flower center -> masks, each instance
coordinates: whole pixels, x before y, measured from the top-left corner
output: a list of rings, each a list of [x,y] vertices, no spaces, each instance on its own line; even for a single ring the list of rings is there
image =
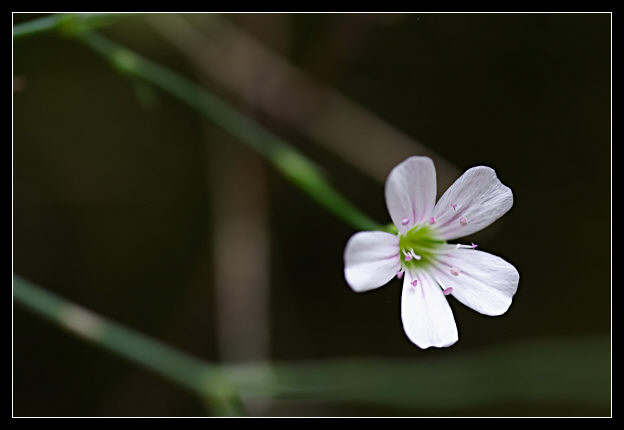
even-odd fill
[[[441,240],[437,237],[436,230],[433,226],[426,224],[421,224],[415,226],[407,232],[399,237],[400,256],[403,267],[408,268],[421,268],[428,265],[434,260],[436,255],[441,247],[447,241]]]

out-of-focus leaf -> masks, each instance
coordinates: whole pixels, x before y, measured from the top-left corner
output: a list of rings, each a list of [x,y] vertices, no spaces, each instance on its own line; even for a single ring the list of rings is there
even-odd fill
[[[525,402],[547,405],[579,405],[608,408],[610,404],[610,340],[603,337],[529,340],[460,353],[441,359],[387,359],[379,358],[357,359],[342,359],[294,364],[275,364],[262,370],[256,366],[236,366],[229,371],[239,382],[242,392],[249,396],[272,396],[315,400],[355,402],[401,408],[443,410]],[[272,381],[267,381],[268,375],[272,376]]]

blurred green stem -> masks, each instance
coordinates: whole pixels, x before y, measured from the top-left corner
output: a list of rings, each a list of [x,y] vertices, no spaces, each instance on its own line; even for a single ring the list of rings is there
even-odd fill
[[[259,125],[222,100],[195,83],[155,63],[148,60],[94,32],[79,32],[78,37],[87,45],[103,56],[119,70],[129,75],[142,79],[163,90],[193,108],[236,137],[267,159],[275,169],[319,204],[355,228],[365,230],[387,230],[386,226],[379,225],[354,206],[330,185],[321,172],[320,168],[283,140]]]
[[[321,172],[319,167],[290,145],[199,85],[155,63],[150,61],[94,32],[90,29],[112,22],[124,14],[61,14],[48,16],[13,26],[13,39],[55,30],[67,35],[73,35],[100,54],[122,72],[141,79],[158,87],[193,108],[236,137],[263,156],[285,177],[323,207],[353,227],[363,230],[388,230],[387,226],[380,225],[363,213],[332,187]]]
[[[608,415],[610,410],[611,376],[610,340],[608,336],[595,336],[524,340],[445,355],[426,356],[421,352],[416,359],[369,358],[331,359],[292,363],[255,363],[231,365],[220,365],[201,361],[83,308],[14,275],[14,301],[74,334],[155,372],[196,393],[206,400],[214,415],[232,416],[243,414],[242,400],[263,399],[319,400],[327,402],[350,402],[416,411],[425,411],[444,414],[448,411],[462,412],[467,408],[489,406],[493,412],[497,404],[581,405],[592,410],[595,415]]]
[[[82,31],[96,28],[114,23],[120,18],[130,16],[133,14],[121,13],[102,13],[80,14],[68,13],[66,14],[55,14],[49,15],[18,24],[13,26],[13,39],[18,39],[36,35],[47,32],[59,32],[63,34],[72,35]]]
[[[208,406],[215,415],[240,415],[242,412],[236,388],[218,367],[209,365],[181,352],[83,308],[37,286],[14,274],[13,291],[14,300],[69,331],[125,358],[153,371],[198,394],[207,401]]]

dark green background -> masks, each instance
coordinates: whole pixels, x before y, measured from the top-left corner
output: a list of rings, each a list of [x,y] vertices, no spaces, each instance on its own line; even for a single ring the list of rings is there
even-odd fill
[[[381,17],[362,34],[348,59],[332,55],[332,45],[353,35],[343,29],[360,28],[368,15],[237,15],[228,17],[269,45],[274,44],[289,60],[446,158],[462,171],[477,164],[492,166],[514,193],[514,207],[480,246],[512,262],[522,275],[511,310],[497,319],[482,316],[451,299],[461,341],[449,349],[420,351],[404,336],[399,317],[400,289],[397,281],[367,294],[355,295],[343,281],[342,249],[354,230],[320,208],[276,173],[268,169],[271,246],[271,281],[272,355],[273,359],[294,360],[349,356],[441,357],[511,341],[555,337],[608,336],[610,332],[611,296],[611,16],[607,14],[415,14]],[[100,57],[75,41],[52,34],[14,41],[13,72],[27,83],[13,98],[13,271],[93,310],[206,360],[217,360],[211,274],[209,175],[206,161],[220,145],[236,145],[245,157],[257,156],[185,106],[155,90],[156,103],[141,102],[141,86],[113,70]],[[206,410],[193,396],[162,379],[59,330],[15,304],[13,319],[13,415],[204,415]],[[484,408],[405,411],[345,404],[313,404],[273,410],[277,415],[609,415],[611,406],[551,404],[536,401],[525,404],[498,403]],[[326,169],[333,184],[374,219],[388,223],[382,185],[293,130],[272,121],[266,123]],[[193,66],[139,18],[129,18],[104,30],[111,38],[187,76],[195,76]],[[276,39],[271,25],[277,18],[288,31],[289,40]],[[215,146],[204,146],[206,126]],[[14,15],[15,24],[38,15]]]

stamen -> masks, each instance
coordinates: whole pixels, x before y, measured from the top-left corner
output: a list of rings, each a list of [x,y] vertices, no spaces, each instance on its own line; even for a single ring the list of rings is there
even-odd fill
[[[433,217],[432,217],[429,219],[429,223],[432,224],[436,223],[435,222],[435,218]]]
[[[400,271],[398,271],[396,276],[397,276],[398,279],[402,279],[404,273],[401,269]]]
[[[417,286],[418,282],[415,278],[411,283],[412,286],[415,287]]]
[[[455,211],[456,209],[457,204],[451,204],[451,206],[452,206]]]
[[[411,261],[413,257],[412,256],[411,254],[406,254],[405,257],[405,261]]]
[[[415,253],[412,248],[411,250],[410,248],[410,252],[411,256],[417,260],[421,260],[422,257],[416,254]]]
[[[450,273],[455,276],[458,276],[459,275],[459,271],[455,267],[451,267],[450,269]]]
[[[443,291],[444,296],[445,295],[448,295],[452,293],[453,292],[453,288],[451,287],[447,287],[442,281],[438,279],[438,282]]]
[[[459,221],[462,226],[463,224],[463,226],[467,225],[468,221],[467,221],[466,217],[462,216]]]
[[[473,249],[477,248],[478,245],[474,243],[471,242],[471,245],[472,249]]]
[[[409,222],[409,218],[405,217],[401,220],[401,224],[404,226],[408,224]]]

